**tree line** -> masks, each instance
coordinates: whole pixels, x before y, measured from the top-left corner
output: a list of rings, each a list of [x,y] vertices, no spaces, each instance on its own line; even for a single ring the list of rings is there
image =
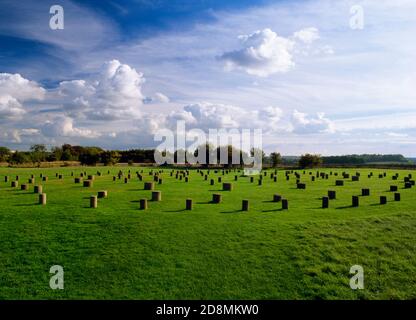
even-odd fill
[[[42,162],[46,162],[65,161],[63,162],[75,161],[79,162],[83,165],[95,165],[99,163],[106,165],[114,165],[118,163],[142,163],[155,164],[155,152],[161,152],[154,149],[107,150],[94,146],[90,147],[78,146],[73,146],[69,144],[65,144],[59,147],[52,147],[49,151],[44,144],[36,144],[31,146],[29,151],[12,151],[5,147],[0,147],[0,162],[6,162],[12,165],[19,165],[29,163],[40,165]],[[192,154],[184,150],[180,150],[171,155],[175,163],[178,163],[178,154],[183,152],[185,160],[185,164],[189,164],[186,160],[191,155],[195,157],[201,152],[206,152],[206,159],[209,159],[212,154],[216,155],[218,159],[221,152],[225,152],[227,156],[227,160],[223,167],[239,166],[232,164],[232,160],[233,154],[239,154],[241,164],[244,156],[252,156],[256,152],[261,155],[263,166],[276,167],[283,165],[298,166],[302,168],[309,168],[318,167],[322,165],[358,165],[362,164],[380,162],[408,163],[410,161],[403,156],[398,154],[387,155],[375,154],[349,155],[337,156],[321,156],[317,154],[305,154],[299,157],[283,157],[279,152],[273,152],[268,155],[262,150],[251,150],[249,155],[241,150],[236,149],[232,146],[222,146],[214,148],[212,145],[207,144],[198,147]],[[170,152],[162,151],[164,157]]]

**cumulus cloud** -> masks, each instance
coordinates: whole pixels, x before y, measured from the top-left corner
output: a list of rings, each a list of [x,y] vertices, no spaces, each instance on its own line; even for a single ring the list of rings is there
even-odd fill
[[[293,35],[294,38],[299,40],[303,42],[303,43],[310,44],[320,38],[318,29],[314,27],[308,27],[310,28],[305,28],[295,32]]]
[[[28,80],[24,78],[19,74],[0,73],[0,96],[5,95],[9,95],[21,102],[32,100],[43,100],[45,93],[45,89],[39,86],[36,82]]]
[[[112,60],[104,64],[102,68],[98,74],[90,79],[66,81],[60,83],[59,88],[59,93],[63,101],[64,110],[71,116],[76,117],[83,117],[93,120],[114,120],[136,118],[140,117],[140,108],[143,103],[144,98],[141,91],[142,85],[145,81],[143,74],[138,72],[133,68],[116,60]]]
[[[230,105],[220,104],[214,104],[204,102],[206,103],[199,103],[185,106],[184,111],[190,114],[194,120],[195,125],[202,129],[213,128],[234,128],[243,125],[246,119],[247,111],[238,107]]]
[[[16,120],[26,113],[24,106],[24,102],[32,100],[43,100],[46,91],[34,81],[30,81],[24,78],[19,74],[0,73],[0,120],[4,119],[9,120]]]
[[[168,97],[165,95],[159,92],[157,92],[156,94],[155,92],[155,97],[158,102],[163,103],[169,103],[170,101],[169,97]]]
[[[22,105],[13,97],[9,95],[0,95],[0,120],[2,119],[11,120],[20,118],[25,112]]]
[[[294,65],[292,54],[292,50],[294,46],[294,42],[290,39],[279,36],[270,29],[263,29],[248,35],[244,35],[238,36],[241,42],[242,48],[234,51],[224,53],[220,59],[226,62],[226,68],[230,70],[237,69],[241,69],[247,72],[248,74],[262,77],[266,77],[275,73],[284,73],[290,70]]]
[[[295,32],[292,36],[288,37],[279,36],[277,33],[268,28],[256,31],[252,34],[239,36],[242,48],[225,53],[218,58],[225,62],[226,70],[242,70],[251,75],[262,77],[267,77],[276,73],[285,73],[291,70],[295,66],[294,57],[295,54],[301,52],[305,55],[308,55],[312,43],[320,38],[319,31],[316,27],[308,27]],[[333,54],[332,47],[326,46],[318,50],[319,52],[327,54]],[[316,49],[310,52],[317,52]]]
[[[292,116],[291,122],[292,128],[292,133],[303,134],[323,133],[330,132],[334,132],[335,128],[333,123],[330,119],[326,118],[324,113],[318,113],[315,117],[307,115],[309,114],[304,113],[294,110]]]
[[[79,128],[74,127],[73,123],[73,119],[64,116],[60,116],[53,119],[53,121],[48,121],[42,126],[41,130],[44,136],[55,138],[56,137],[73,137],[92,138],[96,138],[100,136],[100,134],[92,130]]]

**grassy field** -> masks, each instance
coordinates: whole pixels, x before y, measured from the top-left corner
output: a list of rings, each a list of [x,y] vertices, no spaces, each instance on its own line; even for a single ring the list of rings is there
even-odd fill
[[[416,187],[404,189],[403,179],[411,171],[385,170],[324,169],[320,172],[340,174],[312,182],[308,171],[298,171],[307,190],[297,189],[294,174],[286,182],[284,170],[278,170],[278,182],[273,182],[268,171],[261,186],[237,172],[226,174],[211,172],[207,182],[196,170],[191,170],[188,183],[170,176],[170,169],[163,169],[163,184],[155,186],[162,192],[162,202],[149,202],[148,210],[139,210],[139,199],[151,197],[151,191],[142,190],[144,181],[153,181],[149,168],[144,169],[142,182],[134,174],[139,168],[122,168],[125,174],[130,169],[133,176],[126,185],[123,178],[114,182],[112,178],[121,168],[70,168],[18,169],[0,168],[0,299],[273,299],[416,299]],[[33,193],[33,185],[26,191],[11,188],[11,182],[19,174],[21,184],[27,182],[31,174],[35,175],[37,184],[42,184],[48,199],[47,206],[38,206],[38,195]],[[65,273],[65,290],[49,289],[49,268],[54,264],[63,265]],[[357,264],[365,268],[364,290],[352,290],[349,285],[350,267]],[[95,175],[94,186],[90,189],[74,183],[74,177],[85,171]],[[353,175],[358,170],[361,174],[360,181],[353,183],[349,177],[343,186],[334,186],[343,170]],[[98,209],[89,209],[89,198],[100,190],[108,190],[108,199],[99,199]],[[370,188],[372,195],[360,198],[360,207],[351,208],[351,196],[360,194],[364,187]],[[337,190],[337,200],[330,200],[329,209],[321,209],[321,196],[326,196],[328,190]],[[289,201],[289,210],[281,210],[281,203],[271,202],[273,194],[280,194]],[[393,201],[393,193],[389,191],[390,185],[397,185],[402,198],[400,202]],[[232,192],[224,191],[216,176],[234,184]],[[212,193],[222,193],[222,204],[211,204]],[[194,210],[185,212],[185,201],[188,197],[194,200]],[[242,198],[250,200],[250,211],[240,211]],[[380,195],[387,195],[387,205],[379,205]],[[43,183],[39,177],[42,172],[50,180]],[[400,175],[396,182],[391,179],[396,172]],[[56,173],[64,174],[62,181],[56,177]],[[4,176],[10,176],[10,181],[4,183]],[[374,177],[367,178],[369,172],[374,172]],[[386,178],[377,176],[386,171]],[[215,186],[208,182],[215,177]],[[97,170],[102,172],[103,176],[96,176]]]

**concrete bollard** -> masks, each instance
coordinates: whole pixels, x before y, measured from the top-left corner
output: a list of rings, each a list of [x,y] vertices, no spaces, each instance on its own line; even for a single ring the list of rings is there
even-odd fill
[[[83,187],[93,187],[93,181],[91,180],[87,180],[83,181]]]
[[[366,188],[363,188],[362,191],[362,196],[370,196],[370,189]]]
[[[46,205],[47,203],[47,198],[46,193],[43,193],[39,194],[39,204],[42,205]]]
[[[161,191],[153,191],[152,194],[152,201],[154,201],[158,202],[162,200],[162,196]]]
[[[186,210],[192,210],[193,208],[193,203],[192,199],[186,199]]]
[[[232,191],[233,189],[233,185],[230,183],[223,183],[223,190],[226,191]]]
[[[330,190],[328,192],[328,197],[331,201],[332,200],[336,199],[336,191]]]
[[[98,198],[107,198],[108,196],[108,192],[105,190],[100,190],[102,191],[98,191]]]
[[[98,206],[98,197],[96,196],[91,196],[90,199],[90,208],[97,208]]]
[[[242,200],[242,211],[249,211],[249,201],[247,200]]]
[[[359,205],[359,197],[357,196],[352,196],[352,207],[358,207]]]
[[[140,210],[146,210],[148,207],[147,203],[147,199],[140,199]]]
[[[282,196],[278,194],[274,194],[273,197],[273,202],[280,202],[282,200]]]
[[[154,183],[152,182],[145,182],[144,185],[144,190],[154,190]]]
[[[37,194],[41,194],[43,193],[43,189],[42,185],[36,185],[38,186],[34,186],[34,193]]]
[[[222,199],[222,198],[221,194],[213,194],[212,202],[216,204],[220,203]]]
[[[329,206],[329,197],[322,197],[322,208],[328,208]]]
[[[394,196],[394,201],[401,201],[401,194],[399,193],[395,193]]]

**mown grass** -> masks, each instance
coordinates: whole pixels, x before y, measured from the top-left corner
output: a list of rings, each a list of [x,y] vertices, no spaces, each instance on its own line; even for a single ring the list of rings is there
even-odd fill
[[[388,170],[320,170],[337,172],[362,173],[358,183],[345,178],[345,187],[334,187],[335,176],[311,182],[309,174],[298,171],[307,186],[306,190],[296,190],[295,177],[285,180],[283,171],[279,171],[276,184],[267,174],[261,187],[234,172],[224,176],[211,172],[207,182],[192,169],[189,184],[169,176],[170,169],[164,169],[162,185],[156,185],[156,190],[162,191],[162,203],[149,202],[149,210],[139,211],[139,198],[151,198],[151,191],[143,191],[143,183],[136,178],[135,171],[143,168],[122,168],[123,172],[132,171],[132,178],[127,185],[122,179],[113,183],[112,178],[121,168],[79,168],[18,169],[0,168],[0,299],[287,299],[416,299],[416,188],[403,189],[403,177],[411,171]],[[36,184],[42,184],[49,203],[44,207],[37,205],[37,195],[33,194],[33,185],[28,192],[12,188],[3,178],[6,174],[12,179],[19,174],[21,183],[25,183],[32,173],[36,175]],[[65,290],[51,290],[49,286],[49,268],[54,264],[63,265],[65,273]],[[365,274],[365,289],[353,290],[349,287],[350,267],[357,264],[363,266]],[[93,188],[85,188],[72,182],[71,171],[77,176],[84,171],[93,175],[99,169],[104,175],[96,177]],[[109,193],[108,199],[100,199],[98,209],[89,209],[89,196],[106,189]],[[360,194],[363,187],[371,188],[371,197],[360,197],[360,208],[351,208],[351,196]],[[210,186],[209,178],[221,176],[225,182],[233,182],[233,192],[222,191],[220,183]],[[330,209],[321,209],[321,198],[330,190],[337,190],[337,200],[330,200]],[[280,194],[289,200],[289,211],[282,211],[280,203],[271,202],[274,193]],[[402,202],[394,202],[392,193],[388,191],[390,185],[398,185],[402,198]],[[211,204],[212,193],[220,193],[224,196],[221,204]],[[186,197],[194,200],[194,211],[184,211]],[[250,200],[250,212],[240,212],[242,199]],[[378,204],[380,195],[387,195],[389,202],[383,206]],[[147,167],[143,175],[145,181],[152,181]],[[50,181],[42,183],[39,173],[47,175]],[[398,171],[399,181],[392,181],[391,176]],[[379,180],[378,174],[385,171],[388,176]],[[65,175],[61,181],[54,176],[58,172]],[[370,171],[375,175],[371,178],[366,177]],[[234,182],[234,174],[239,175],[239,180]]]

